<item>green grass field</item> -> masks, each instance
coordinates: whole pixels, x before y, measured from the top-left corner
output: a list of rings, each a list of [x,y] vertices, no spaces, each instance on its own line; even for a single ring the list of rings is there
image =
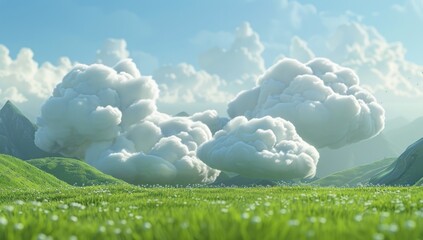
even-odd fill
[[[0,239],[87,239],[418,239],[423,237],[423,187],[322,188],[306,187],[236,188],[167,188],[163,187],[149,188],[126,186],[96,186],[94,187],[67,187],[42,191],[14,190],[0,190]]]
[[[45,188],[60,187],[67,186],[68,184],[41,170],[31,165],[24,161],[14,157],[6,155],[0,154],[0,191],[4,190],[4,188],[8,188],[12,189],[19,188],[35,189],[37,190]]]

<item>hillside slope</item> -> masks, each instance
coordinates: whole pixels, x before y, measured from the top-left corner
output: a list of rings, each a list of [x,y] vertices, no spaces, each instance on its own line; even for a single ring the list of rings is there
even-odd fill
[[[39,190],[47,188],[57,188],[64,187],[69,185],[64,182],[45,172],[37,168],[26,162],[11,156],[0,154],[0,189],[9,189],[13,188]]]
[[[123,181],[103,173],[86,163],[82,161],[75,159],[55,157],[51,157],[49,158],[45,158],[29,160],[27,162],[40,169],[71,185],[80,186],[100,185],[117,184],[128,184]]]
[[[390,165],[397,159],[394,158],[388,158],[368,164],[359,166],[354,168],[338,172],[323,178],[317,180],[311,183],[312,185],[327,186],[335,186],[340,187],[351,186],[356,186],[362,184],[368,184],[371,178]]]

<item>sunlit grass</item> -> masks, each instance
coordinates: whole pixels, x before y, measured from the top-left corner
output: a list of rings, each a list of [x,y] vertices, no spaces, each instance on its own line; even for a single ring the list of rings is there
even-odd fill
[[[351,188],[274,187],[270,188],[151,188],[123,186],[95,187],[53,189],[42,191],[8,190],[0,190],[0,239],[161,239],[417,239],[423,235],[423,187],[397,188],[385,187]]]

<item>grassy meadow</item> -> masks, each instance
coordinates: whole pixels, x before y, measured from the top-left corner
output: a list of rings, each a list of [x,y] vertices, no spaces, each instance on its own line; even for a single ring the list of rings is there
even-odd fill
[[[303,186],[282,187],[228,188],[193,187],[184,188],[162,187],[139,187],[124,185],[111,185],[88,187],[63,187],[40,190],[0,189],[0,239],[418,239],[423,237],[423,187],[398,187],[330,188]]]

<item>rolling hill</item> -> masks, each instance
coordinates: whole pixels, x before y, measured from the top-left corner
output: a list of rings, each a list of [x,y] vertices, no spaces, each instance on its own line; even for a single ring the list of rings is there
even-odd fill
[[[49,158],[45,158],[29,160],[27,162],[36,167],[42,170],[71,185],[78,186],[104,185],[115,184],[128,184],[125,182],[105,174],[101,172],[95,168],[84,162],[79,160],[75,159],[56,157],[51,157]]]
[[[363,165],[346,170],[338,172],[323,178],[317,180],[312,182],[311,185],[328,186],[344,187],[348,186],[350,187],[357,186],[362,184],[364,185],[369,183],[370,179],[385,169],[393,163],[397,158],[387,158],[382,160],[374,162],[369,164]]]
[[[57,188],[69,186],[68,184],[45,172],[20,159],[11,156],[0,154],[0,189],[8,189],[13,188],[39,190],[47,188]]]

